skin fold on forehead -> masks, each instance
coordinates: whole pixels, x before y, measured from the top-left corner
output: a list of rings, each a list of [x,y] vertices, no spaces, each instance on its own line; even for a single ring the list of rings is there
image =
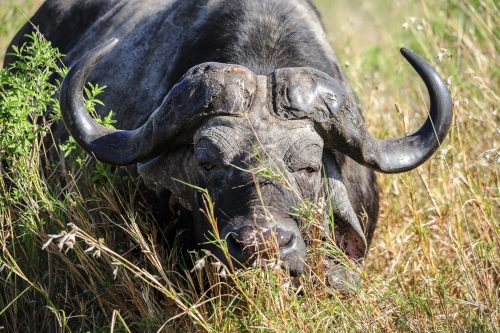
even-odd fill
[[[216,117],[211,119],[195,133],[193,142],[197,145],[207,140],[224,154],[220,157],[227,163],[234,162],[236,158],[246,154],[251,155],[259,152],[265,155],[278,160],[283,160],[293,163],[293,158],[308,159],[308,154],[316,161],[322,157],[317,153],[323,150],[323,140],[314,130],[312,124],[308,121],[301,120],[293,121],[264,121],[247,117]],[[196,146],[196,150],[203,148]]]

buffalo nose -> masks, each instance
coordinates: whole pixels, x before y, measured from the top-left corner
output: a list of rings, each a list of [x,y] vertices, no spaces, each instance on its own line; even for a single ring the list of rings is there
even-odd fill
[[[262,255],[267,255],[267,252],[279,250],[282,254],[290,251],[294,246],[296,238],[294,231],[281,228],[264,228],[249,226],[243,226],[233,234],[233,238],[242,251],[244,261],[248,261],[255,259],[255,255],[258,253]]]

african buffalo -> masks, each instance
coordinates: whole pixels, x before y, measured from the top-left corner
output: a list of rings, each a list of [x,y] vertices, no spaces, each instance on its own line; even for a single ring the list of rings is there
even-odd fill
[[[268,239],[275,239],[281,259],[292,275],[303,273],[306,245],[300,226],[301,221],[293,212],[304,200],[326,202],[334,216],[336,242],[349,258],[359,262],[364,258],[376,224],[379,209],[378,192],[374,171],[393,173],[408,171],[420,165],[434,153],[447,134],[452,121],[452,101],[446,84],[430,65],[408,50],[402,48],[401,53],[425,82],[430,96],[430,117],[416,133],[394,140],[376,140],[367,132],[357,98],[349,86],[322,28],[319,14],[309,0],[47,0],[30,21],[65,55],[63,62],[72,68],[62,84],[60,99],[65,127],[81,147],[101,161],[118,166],[134,166],[149,189],[156,192],[168,191],[172,198],[190,218],[196,241],[224,260],[221,250],[205,243],[213,229],[200,211],[202,200],[199,192],[185,183],[208,189],[215,205],[215,216],[220,237],[226,240],[231,255],[240,263],[249,266]],[[116,115],[116,130],[100,126],[88,114],[83,104],[82,89],[87,80],[110,87],[103,101]],[[28,22],[11,43],[19,45],[34,26]],[[325,221],[325,233],[331,226]],[[326,221],[330,210],[325,208]],[[330,274],[338,274],[335,267]]]

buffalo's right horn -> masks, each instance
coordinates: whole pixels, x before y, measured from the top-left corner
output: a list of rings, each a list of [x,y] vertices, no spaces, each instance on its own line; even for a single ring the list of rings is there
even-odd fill
[[[248,111],[257,87],[257,77],[245,67],[218,63],[204,63],[191,68],[171,90],[158,108],[154,111],[143,125],[134,130],[118,130],[105,127],[97,123],[88,113],[85,107],[82,92],[88,76],[99,61],[117,45],[118,39],[113,39],[92,50],[78,61],[71,69],[63,81],[60,94],[60,102],[63,119],[67,129],[81,147],[101,161],[116,165],[129,165],[146,160],[165,150],[170,145],[190,140],[188,133],[205,117],[215,115],[234,115],[243,113]]]

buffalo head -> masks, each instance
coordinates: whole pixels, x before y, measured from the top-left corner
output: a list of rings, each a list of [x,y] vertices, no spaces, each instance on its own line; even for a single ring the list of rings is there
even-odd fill
[[[200,244],[205,244],[215,226],[220,237],[226,239],[230,254],[240,263],[250,266],[258,253],[269,252],[269,243],[273,244],[281,259],[293,275],[303,271],[306,248],[300,225],[293,212],[305,199],[316,203],[321,198],[328,203],[342,226],[342,249],[353,259],[363,258],[367,247],[364,231],[348,197],[332,152],[341,152],[367,168],[387,173],[403,172],[417,167],[430,157],[445,137],[450,127],[452,116],[452,103],[446,84],[428,64],[405,48],[400,51],[424,80],[430,95],[430,116],[420,130],[408,136],[393,140],[376,140],[367,132],[363,119],[344,84],[313,68],[279,68],[268,76],[257,75],[243,66],[217,63],[204,63],[191,68],[170,91],[161,104],[141,127],[133,130],[118,130],[106,128],[96,123],[85,110],[81,91],[93,66],[118,42],[114,40],[93,50],[76,63],[63,82],[60,99],[64,121],[70,133],[83,148],[99,160],[116,165],[137,165],[140,175],[152,189],[169,189],[185,208],[193,212],[196,237]],[[186,182],[207,189],[215,205],[214,214],[218,224],[212,226],[200,211],[204,198]],[[223,254],[211,245],[203,245],[209,248],[223,260]]]

